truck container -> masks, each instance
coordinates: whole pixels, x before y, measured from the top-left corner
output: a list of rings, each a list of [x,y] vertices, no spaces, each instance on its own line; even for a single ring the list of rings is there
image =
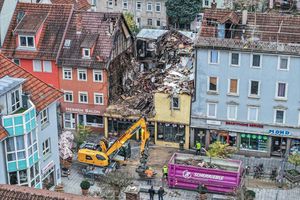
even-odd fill
[[[231,194],[235,193],[237,189],[241,186],[242,174],[243,171],[242,166],[242,162],[238,160],[212,158],[204,156],[197,156],[189,154],[175,153],[171,158],[168,164],[168,186],[171,188],[176,188],[192,190],[197,190],[200,185],[204,185],[209,193],[217,193],[226,194],[231,193]]]

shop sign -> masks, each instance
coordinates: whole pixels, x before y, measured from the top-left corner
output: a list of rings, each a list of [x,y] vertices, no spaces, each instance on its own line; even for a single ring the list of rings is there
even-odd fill
[[[291,132],[290,132],[286,130],[278,130],[270,129],[268,133],[274,135],[286,136],[291,135]]]
[[[224,176],[209,174],[201,173],[191,172],[187,170],[184,170],[182,176],[183,174],[183,177],[187,179],[194,178],[203,178],[210,179],[219,180],[223,180],[224,178]]]
[[[263,125],[259,124],[249,123],[238,122],[230,121],[226,121],[225,124],[228,125],[245,126],[244,127],[260,128],[263,128]]]
[[[101,112],[99,110],[89,109],[73,108],[66,107],[65,110],[69,112],[78,113],[93,114],[101,114]]]
[[[221,125],[221,121],[211,120],[207,120],[206,123],[212,125]]]
[[[53,167],[54,167],[54,161],[49,162],[43,169],[42,167],[42,174],[44,174],[50,169]]]

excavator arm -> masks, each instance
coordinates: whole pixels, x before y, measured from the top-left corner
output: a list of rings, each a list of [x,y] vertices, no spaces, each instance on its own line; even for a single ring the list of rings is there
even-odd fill
[[[143,155],[145,151],[145,146],[147,149],[147,145],[150,134],[147,129],[146,121],[144,117],[141,117],[138,121],[133,124],[124,134],[120,137],[107,149],[106,154],[108,156],[109,156],[115,152],[123,146],[125,142],[127,142],[140,128],[141,130],[141,154]]]

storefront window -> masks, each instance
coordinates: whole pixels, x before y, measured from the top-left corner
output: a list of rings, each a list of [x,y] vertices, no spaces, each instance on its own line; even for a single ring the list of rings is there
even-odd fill
[[[43,176],[43,189],[50,189],[53,185],[54,187],[54,177],[55,179],[54,172],[54,167],[55,169],[54,165],[53,167],[46,171]]]
[[[271,154],[274,156],[278,156],[282,157],[284,154],[285,156],[287,144],[287,140],[286,138],[276,137],[272,137],[272,145],[271,150],[272,148]]]
[[[18,172],[10,172],[9,175],[10,184],[13,185],[18,184],[17,173]]]
[[[92,125],[101,126],[103,125],[103,118],[102,116],[92,115],[86,115],[86,124],[89,125],[94,126]]]
[[[241,141],[240,148],[243,149],[253,150],[262,151],[267,151],[268,146],[268,142],[269,138],[268,136],[259,135],[255,134],[243,134],[245,133],[241,134]]]
[[[27,170],[21,170],[23,171],[19,171],[20,184],[27,183],[28,179],[27,172]]]
[[[157,136],[157,140],[162,140],[168,142],[179,142],[182,140],[184,140],[185,132],[185,127],[184,125],[172,124],[162,123],[158,123],[158,129]]]
[[[295,153],[300,154],[300,139],[292,139],[291,142],[290,154],[297,154]]]
[[[203,148],[205,145],[205,137],[206,133],[205,135],[206,131],[204,129],[200,129],[196,128],[194,130],[194,142],[193,146],[195,146],[197,141],[201,141],[200,142]]]
[[[108,130],[109,134],[115,136],[119,136],[125,132],[133,123],[134,122],[126,121],[110,120],[108,122]]]

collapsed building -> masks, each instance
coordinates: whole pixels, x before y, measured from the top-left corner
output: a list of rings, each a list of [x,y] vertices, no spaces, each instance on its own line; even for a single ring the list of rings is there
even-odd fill
[[[148,128],[154,141],[157,143],[165,144],[169,146],[178,146],[179,141],[184,141],[188,149],[190,103],[193,90],[193,53],[192,48],[193,40],[180,32],[171,30],[173,31],[162,31],[165,32],[156,38],[146,39],[138,36],[136,49],[137,59],[132,58],[126,61],[129,64],[127,68],[118,73],[123,74],[118,79],[123,81],[122,88],[118,90],[118,94],[110,97],[110,104],[107,109],[105,114],[106,118],[105,122],[107,127],[105,131],[106,136],[113,134],[120,134],[124,131],[131,125],[133,121],[144,115],[148,120]],[[140,53],[144,50],[144,55]],[[111,88],[115,86],[111,85]]]

